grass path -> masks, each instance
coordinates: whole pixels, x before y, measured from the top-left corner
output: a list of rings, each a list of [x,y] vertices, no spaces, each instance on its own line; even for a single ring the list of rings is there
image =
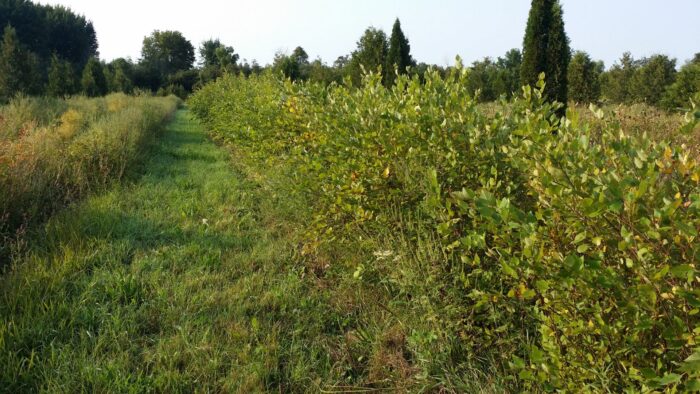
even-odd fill
[[[55,216],[35,237],[27,254],[13,264],[13,270],[0,277],[0,391],[93,392],[200,392],[313,391],[316,372],[333,369],[322,340],[325,334],[337,334],[336,317],[327,310],[325,296],[307,285],[291,263],[290,226],[271,218],[270,206],[261,190],[232,169],[230,153],[208,141],[201,127],[181,110],[152,154],[140,179],[88,200]]]

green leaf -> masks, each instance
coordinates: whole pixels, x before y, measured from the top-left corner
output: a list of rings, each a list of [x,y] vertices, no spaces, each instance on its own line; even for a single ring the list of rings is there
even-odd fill
[[[673,276],[680,279],[684,279],[688,277],[688,273],[693,272],[694,272],[694,270],[692,266],[685,264],[681,264],[683,265],[679,265],[672,267],[671,267],[670,271]]]
[[[504,273],[509,276],[516,279],[519,277],[517,271],[504,261],[501,261],[501,266]]]
[[[514,355],[512,358],[512,362],[511,363],[513,368],[518,369],[522,369],[526,367],[526,365],[525,361],[521,358],[517,356]]]
[[[672,384],[680,382],[682,377],[681,375],[671,373],[666,375],[658,380],[658,384],[662,386],[666,386]]]
[[[539,280],[535,282],[535,286],[540,293],[543,293],[549,290],[550,285],[548,281],[544,280]]]
[[[689,392],[695,392],[700,391],[700,380],[698,379],[694,379],[689,381],[688,381],[685,386],[685,390]]]
[[[648,306],[652,307],[656,305],[657,300],[657,296],[655,288],[651,285],[641,285],[637,287],[639,294],[643,297],[643,301],[647,302]]]
[[[531,289],[527,289],[524,293],[523,291],[523,298],[527,300],[534,298],[536,296],[536,292],[535,291]]]
[[[668,273],[670,270],[669,266],[668,265],[664,265],[654,274],[653,279],[658,281],[659,280],[663,279]]]
[[[687,358],[683,361],[689,362],[694,361],[700,361],[700,349],[697,350]]]

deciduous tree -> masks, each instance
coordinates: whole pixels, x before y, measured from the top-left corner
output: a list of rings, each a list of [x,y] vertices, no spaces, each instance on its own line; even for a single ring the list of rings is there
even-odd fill
[[[382,70],[386,73],[386,67],[388,51],[389,46],[386,34],[381,30],[370,26],[357,43],[357,48],[352,54],[349,66],[349,73],[354,83],[359,85],[362,74],[362,67],[368,72],[375,72]]]
[[[674,83],[667,88],[662,104],[666,108],[670,109],[679,108],[688,108],[690,103],[690,99],[700,92],[700,52],[692,60],[683,66],[677,75]]]
[[[178,72],[190,70],[193,66],[195,59],[194,47],[179,31],[160,31],[156,30],[150,35],[144,38],[143,42],[141,64],[157,76],[161,85],[167,82],[169,76]]]
[[[641,60],[641,66],[635,73],[631,85],[631,90],[635,101],[647,103],[651,105],[659,105],[667,88],[674,82],[676,73],[676,60],[664,55],[655,55]]]

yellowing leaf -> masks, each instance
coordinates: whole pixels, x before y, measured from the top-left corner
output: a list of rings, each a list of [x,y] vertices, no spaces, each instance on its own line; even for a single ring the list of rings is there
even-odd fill
[[[390,172],[390,167],[388,166],[384,169],[383,174],[384,178],[388,178],[390,176],[391,170]]]

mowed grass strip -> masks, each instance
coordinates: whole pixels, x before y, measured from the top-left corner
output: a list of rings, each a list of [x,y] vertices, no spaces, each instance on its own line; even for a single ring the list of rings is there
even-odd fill
[[[321,380],[333,381],[333,368],[325,338],[339,335],[338,318],[328,307],[328,295],[308,285],[293,265],[292,225],[276,222],[272,216],[282,208],[294,211],[294,207],[273,207],[260,188],[232,170],[230,153],[208,141],[201,127],[181,110],[144,167],[144,175],[134,182],[90,199],[55,216],[31,239],[28,253],[16,259],[0,279],[0,391],[13,392],[39,391],[52,392],[199,392],[312,391]]]

